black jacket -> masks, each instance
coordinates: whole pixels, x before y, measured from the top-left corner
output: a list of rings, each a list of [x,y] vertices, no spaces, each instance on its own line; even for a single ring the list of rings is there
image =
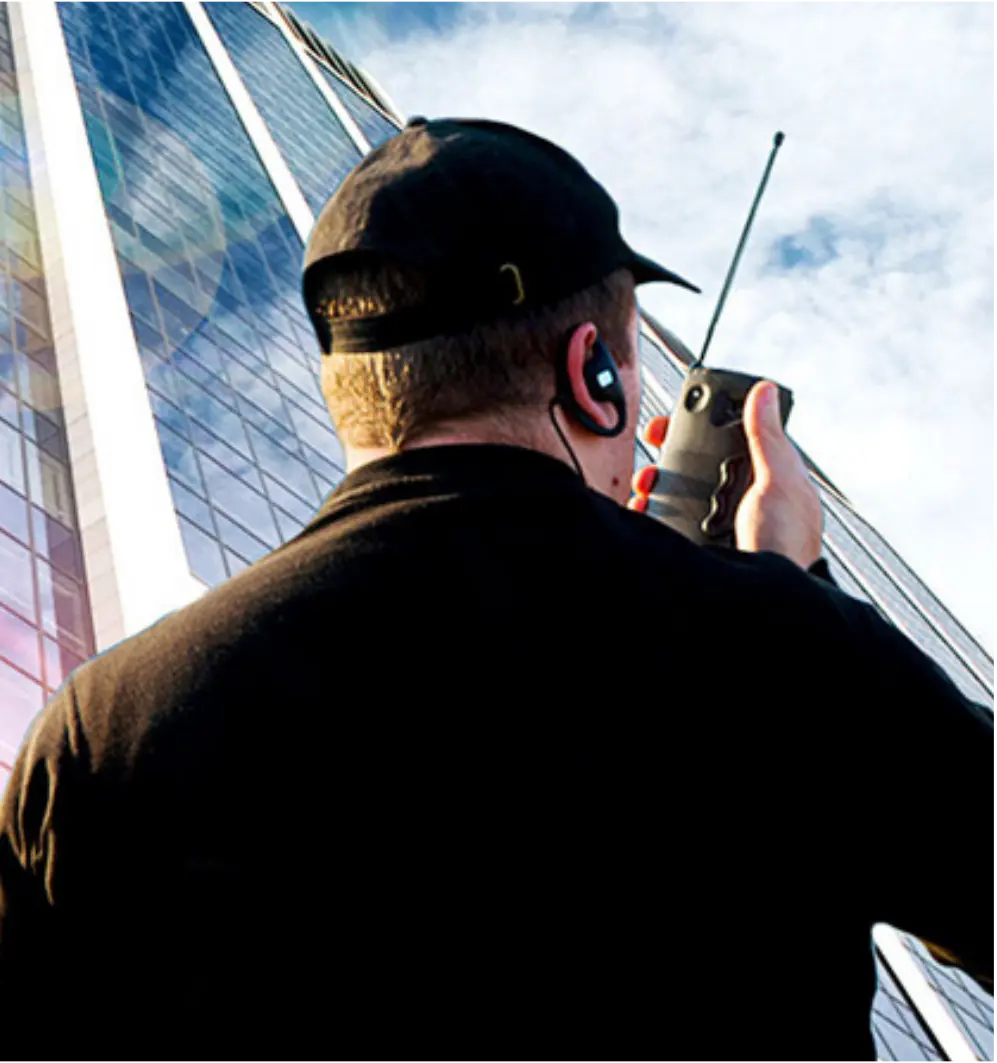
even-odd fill
[[[992,886],[989,857],[965,880],[966,854],[992,843],[992,720],[876,612],[776,555],[704,549],[587,489],[566,465],[528,450],[498,446],[456,446],[408,452],[350,474],[302,534],[223,586],[79,668],[31,728],[6,792],[0,836],[0,996],[6,1047],[30,1056],[545,1059],[871,1059],[872,924],[886,921],[947,947],[977,971],[992,972]]]

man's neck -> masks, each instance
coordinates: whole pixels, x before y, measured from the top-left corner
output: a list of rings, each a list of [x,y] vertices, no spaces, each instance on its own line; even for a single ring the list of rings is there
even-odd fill
[[[407,451],[432,447],[458,445],[493,444],[514,445],[533,449],[563,461],[568,457],[563,452],[559,453],[553,448],[538,445],[538,441],[512,437],[493,432],[469,430],[440,431],[421,436],[416,440],[397,448],[385,447],[356,447],[344,446],[347,469],[350,473],[362,466]]]

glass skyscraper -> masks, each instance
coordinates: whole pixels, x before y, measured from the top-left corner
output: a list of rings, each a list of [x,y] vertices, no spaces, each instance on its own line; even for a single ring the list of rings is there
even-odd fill
[[[0,8],[0,787],[33,716],[76,665],[190,601],[297,534],[343,475],[342,453],[318,387],[318,350],[298,294],[302,247],[316,213],[346,173],[404,120],[376,83],[287,10],[271,3],[58,4],[35,0]],[[825,502],[827,556],[842,588],[870,602],[937,661],[967,695],[993,710],[993,661],[820,470],[811,465]],[[993,999],[960,972],[935,961],[923,944],[887,927],[875,928],[880,989],[871,1016],[878,1049],[884,1059],[993,1058]],[[644,395],[640,421],[670,410],[691,356],[676,337],[647,316],[642,325]],[[820,957],[820,926],[796,957],[801,978]],[[904,808],[884,794],[882,833]],[[813,1045],[800,1045],[801,1058],[819,1054],[821,1030],[815,1025]],[[640,444],[635,465],[655,457]],[[924,854],[909,854],[911,875]]]

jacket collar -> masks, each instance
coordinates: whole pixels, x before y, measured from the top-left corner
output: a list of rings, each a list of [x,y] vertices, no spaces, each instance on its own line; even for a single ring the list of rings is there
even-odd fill
[[[570,466],[544,453],[520,446],[501,444],[455,444],[408,450],[362,465],[346,476],[324,502],[312,524],[343,511],[391,501],[441,495],[468,495],[482,492],[518,494],[555,491],[580,492],[588,489]]]

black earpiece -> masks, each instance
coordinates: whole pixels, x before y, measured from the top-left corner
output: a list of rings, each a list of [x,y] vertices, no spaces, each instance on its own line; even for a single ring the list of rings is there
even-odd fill
[[[627,417],[626,400],[616,364],[609,349],[597,335],[594,344],[592,356],[584,367],[584,378],[590,395],[595,402],[610,402],[614,407],[618,416],[617,423],[608,429],[597,423],[578,404],[571,389],[567,371],[567,345],[558,365],[558,401],[566,413],[589,431],[601,437],[615,437],[625,429]]]

